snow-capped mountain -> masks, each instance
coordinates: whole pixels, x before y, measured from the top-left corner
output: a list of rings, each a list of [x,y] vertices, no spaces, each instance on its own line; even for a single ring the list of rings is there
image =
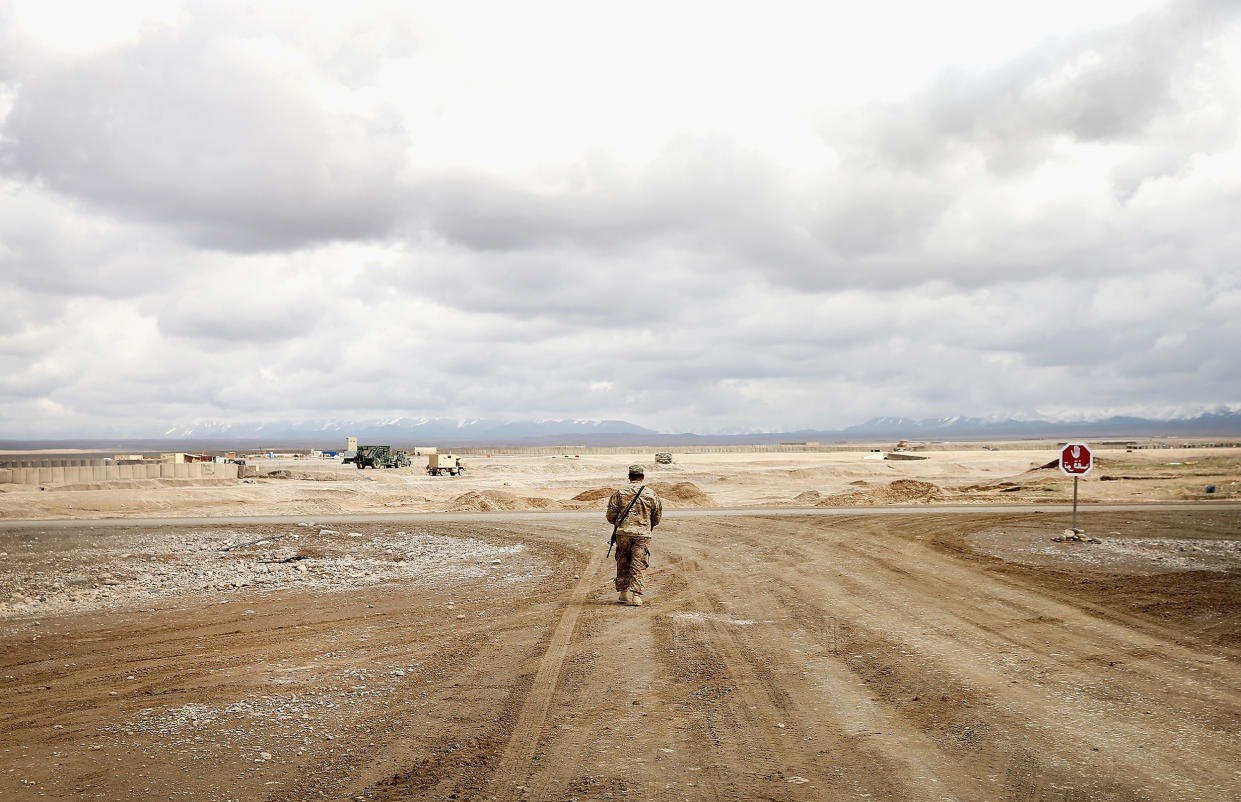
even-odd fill
[[[310,447],[327,449],[344,447],[346,436],[355,436],[363,443],[389,444],[399,448],[433,445],[443,447],[466,446],[580,445],[584,446],[717,445],[767,444],[813,441],[828,443],[896,441],[900,439],[954,441],[1013,439],[1087,439],[1145,437],[1241,438],[1241,411],[1221,408],[1192,417],[1161,419],[1117,416],[1096,420],[1022,420],[1006,418],[977,418],[958,416],[928,419],[878,417],[847,428],[765,432],[663,433],[619,420],[508,420],[402,417],[365,420],[332,419],[227,423],[210,419],[146,432],[99,434],[84,438],[116,450],[132,443],[134,448]],[[50,447],[71,442],[82,444],[83,438],[0,440],[8,448]]]
[[[502,421],[480,419],[422,418],[397,417],[377,420],[325,420],[309,421],[226,423],[207,421],[170,427],[162,434],[165,438],[210,439],[218,438],[291,440],[331,436],[382,439],[404,442],[426,442],[446,438],[457,440],[516,439],[563,435],[653,435],[655,431],[622,421],[610,420],[598,421],[582,420]]]
[[[1196,436],[1219,435],[1236,436],[1241,433],[1241,412],[1222,409],[1193,417],[1166,419],[1154,419],[1126,416],[1116,416],[1095,420],[1023,420],[999,418],[989,419],[956,416],[947,418],[919,419],[880,417],[845,429],[840,433],[848,437],[889,439],[898,438],[970,439],[1006,437],[1149,436]]]

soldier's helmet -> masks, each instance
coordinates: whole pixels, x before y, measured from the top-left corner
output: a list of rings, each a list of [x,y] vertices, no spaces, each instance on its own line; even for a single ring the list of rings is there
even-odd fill
[[[628,468],[628,472],[630,476],[644,475],[645,471],[643,465],[639,464],[631,464]]]

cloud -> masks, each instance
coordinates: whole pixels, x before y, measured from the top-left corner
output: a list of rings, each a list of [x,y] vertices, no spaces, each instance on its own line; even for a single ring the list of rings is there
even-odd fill
[[[917,170],[928,170],[937,162],[959,160],[963,148],[981,153],[990,168],[1003,173],[1025,169],[1054,154],[1058,137],[1081,143],[1140,141],[1168,116],[1185,121],[1203,106],[1223,100],[1234,105],[1238,97],[1220,98],[1214,91],[1220,84],[1208,77],[1225,67],[1221,36],[1241,12],[1236,6],[1224,3],[1177,2],[1116,27],[1050,39],[999,68],[978,73],[948,71],[908,102],[873,108],[859,133],[859,147],[872,147],[879,158]]]
[[[472,33],[473,16],[363,5],[311,15],[289,8],[198,3],[149,23],[120,20],[97,42],[83,29],[58,45],[54,25],[37,36],[1,21],[0,149],[0,434],[165,431],[174,421],[418,417],[623,419],[662,430],[725,431],[846,426],[874,416],[1000,415],[1204,407],[1241,401],[1232,344],[1241,339],[1241,228],[1241,27],[1230,3],[1173,3],[1145,14],[1093,11],[1086,29],[1068,9],[1040,34],[996,29],[955,62],[934,31],[868,45],[833,29],[834,50],[799,28],[796,5],[784,6],[778,31],[747,33],[753,19],[722,15],[692,44],[702,13],[673,15],[632,82],[626,78],[646,20],[626,19],[624,42],[602,29],[564,46],[527,9],[506,11],[504,32]],[[839,24],[881,32],[888,20],[860,6]],[[961,10],[953,5],[917,18],[929,25]],[[945,27],[941,35],[967,49],[972,37]],[[1005,58],[995,40],[1022,45]]]
[[[7,125],[3,160],[10,175],[41,182],[58,193],[82,199],[118,217],[136,217],[168,226],[197,246],[228,250],[274,250],[320,242],[384,236],[403,213],[405,191],[399,179],[409,142],[399,116],[382,102],[329,104],[324,99],[343,92],[331,73],[292,43],[248,29],[240,19],[227,26],[208,21],[173,25],[160,36],[75,58],[46,53],[25,63]]]

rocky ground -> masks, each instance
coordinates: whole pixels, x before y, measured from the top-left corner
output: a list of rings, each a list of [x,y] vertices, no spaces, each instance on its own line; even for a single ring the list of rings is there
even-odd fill
[[[531,561],[520,544],[498,545],[470,537],[468,528],[451,536],[395,527],[359,526],[347,531],[322,527],[310,521],[281,525],[163,526],[155,533],[149,527],[118,531],[113,527],[87,527],[83,529],[29,529],[0,536],[9,551],[3,553],[5,570],[0,576],[0,616],[57,615],[153,604],[176,604],[210,594],[242,590],[268,594],[297,589],[316,592],[336,592],[412,579],[448,585],[469,582],[523,582],[545,568]]]

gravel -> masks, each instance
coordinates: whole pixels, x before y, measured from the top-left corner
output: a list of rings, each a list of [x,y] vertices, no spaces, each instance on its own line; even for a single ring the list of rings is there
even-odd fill
[[[0,574],[0,621],[122,607],[148,608],[165,604],[185,604],[188,597],[226,598],[241,593],[265,594],[295,587],[322,592],[337,592],[394,582],[413,582],[442,588],[487,577],[492,581],[518,582],[546,574],[547,569],[519,546],[479,538],[392,529],[382,526],[346,533],[300,524],[296,526],[239,528],[225,526],[145,528],[71,536],[34,529],[3,532],[6,571]]]

